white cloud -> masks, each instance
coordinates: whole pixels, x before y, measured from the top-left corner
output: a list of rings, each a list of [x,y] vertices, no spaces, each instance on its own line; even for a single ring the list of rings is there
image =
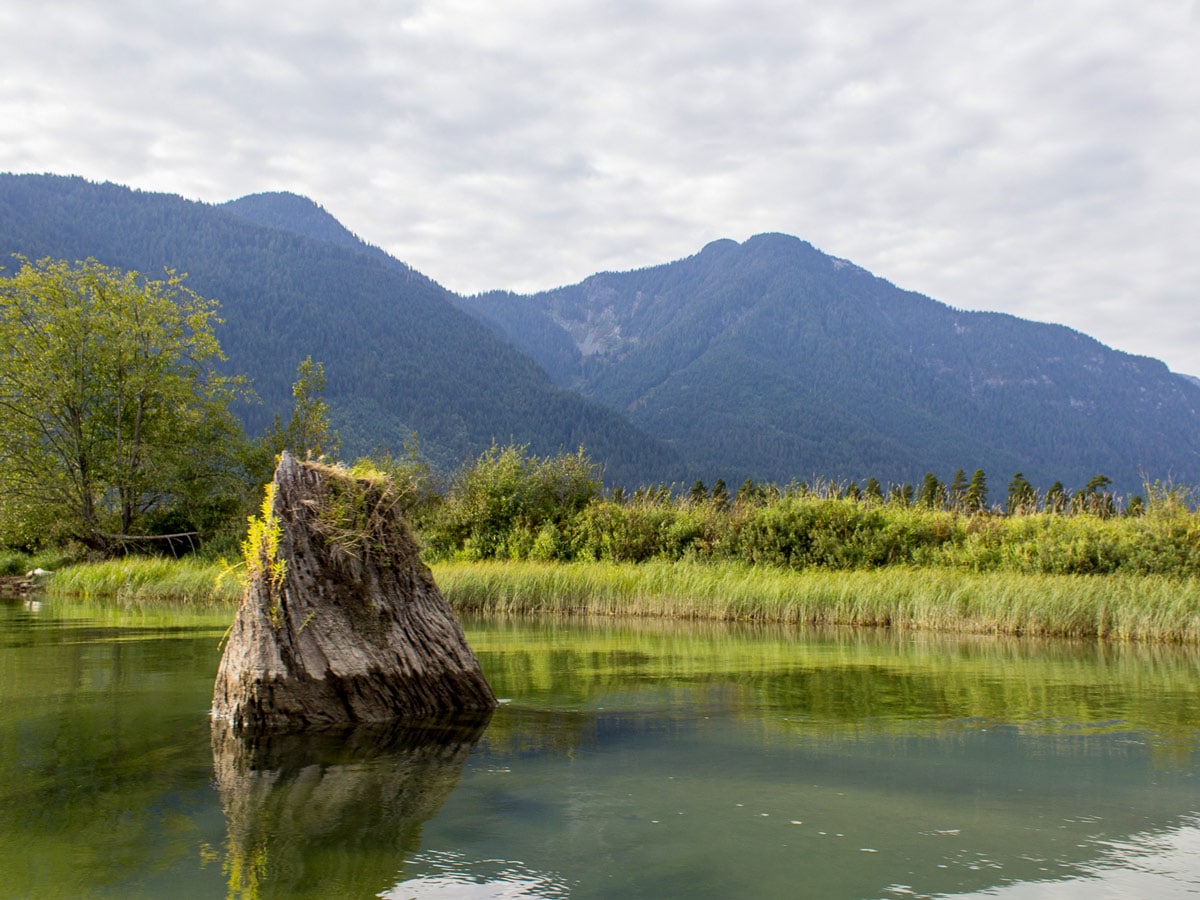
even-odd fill
[[[280,7],[222,2],[156,4],[134,0],[10,0],[0,11],[0,25],[10,37],[0,78],[0,169],[67,172],[216,202],[258,190],[287,189],[310,195],[360,235],[456,290],[533,289],[573,282],[594,271],[647,265],[691,254],[713,238],[782,230],[957,307],[1000,310],[1074,326],[1116,347],[1163,358],[1175,369],[1200,374],[1200,321],[1192,294],[1200,276],[1193,236],[1200,232],[1200,64],[1194,51],[1200,19],[1191,0],[1134,5],[1111,0],[1069,0],[1049,5],[1020,0],[817,3],[650,0],[540,2],[316,0]]]

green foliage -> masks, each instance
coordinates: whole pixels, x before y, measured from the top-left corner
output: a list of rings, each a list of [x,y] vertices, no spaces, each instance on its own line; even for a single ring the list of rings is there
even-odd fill
[[[1072,505],[1073,511],[1108,517],[1116,514],[1115,496],[1107,490],[1113,482],[1105,474],[1097,474],[1090,479],[1082,490],[1077,492],[1072,499]]]
[[[430,523],[442,501],[439,479],[430,461],[422,455],[415,432],[404,444],[404,453],[396,454],[389,451],[358,459],[350,470],[354,472],[373,472],[388,479],[393,499],[399,513],[414,528],[421,529]]]
[[[987,506],[987,490],[986,476],[982,469],[977,469],[973,474],[964,494],[964,506],[966,511],[974,513],[982,512]]]
[[[74,539],[93,549],[113,553],[157,525],[189,530],[200,520],[209,525],[226,515],[243,476],[237,455],[245,442],[228,406],[242,391],[241,380],[218,374],[213,366],[224,358],[215,335],[216,303],[191,291],[173,271],[160,281],[106,267],[92,259],[74,264],[46,259],[34,263],[22,258],[20,270],[0,285],[0,541],[28,546]]]
[[[299,459],[336,458],[341,446],[341,439],[331,426],[329,405],[321,396],[327,386],[324,363],[314,363],[310,354],[298,365],[296,379],[292,386],[294,404],[291,417],[286,427],[282,426],[280,418],[276,415],[274,424],[265,439],[272,454],[277,456],[286,449]]]
[[[277,493],[277,485],[273,481],[266,484],[260,514],[249,518],[247,533],[242,545],[243,559],[248,579],[260,579],[271,598],[270,613],[272,623],[277,629],[282,623],[282,592],[287,573],[286,559],[280,556],[279,547],[282,531],[274,510]]]
[[[424,535],[431,552],[436,556],[463,554],[468,558],[504,558],[527,555],[540,537],[542,554],[560,545],[551,531],[542,536],[544,526],[551,524],[561,532],[564,525],[600,496],[601,483],[597,469],[582,448],[575,453],[541,458],[531,455],[527,446],[493,446],[456,476],[444,501]]]
[[[35,569],[41,569],[54,572],[77,561],[80,554],[68,547],[43,550],[33,554],[17,550],[0,548],[0,576],[20,576]]]
[[[940,508],[944,505],[945,489],[934,473],[930,472],[925,475],[920,491],[916,499],[917,503],[930,509]]]
[[[954,516],[946,513],[931,512],[903,504],[875,505],[848,498],[788,498],[753,511],[738,527],[734,553],[745,561],[795,569],[814,567],[841,569],[865,568],[925,561],[945,544],[962,537]]]
[[[1047,491],[1044,500],[1044,508],[1047,512],[1062,513],[1066,511],[1068,506],[1068,499],[1066,495],[1064,487],[1061,481],[1055,481]]]
[[[731,504],[701,497],[694,489],[675,496],[665,489],[638,489],[628,501],[621,496],[605,498],[589,488],[576,493],[571,504],[538,503],[533,472],[550,462],[527,458],[519,447],[495,448],[462,474],[424,533],[432,558],[571,560],[642,563],[658,560],[707,560],[791,569],[865,570],[884,567],[915,566],[990,572],[1066,575],[1133,575],[1200,576],[1200,515],[1191,509],[1188,492],[1151,485],[1140,515],[1115,516],[1082,505],[1071,516],[1050,509],[1040,512],[1017,478],[1015,496],[1025,497],[1008,516],[986,509],[971,513],[906,500],[901,485],[893,502],[883,503],[869,491],[856,494],[826,483],[790,486],[785,492],[745,483]],[[974,504],[987,495],[981,472],[976,472]]]
[[[591,504],[571,523],[572,543],[576,558],[622,562],[642,562],[652,559],[710,558],[719,553],[721,539],[728,537],[727,516],[720,503],[642,498],[627,504],[604,501]]]
[[[1037,492],[1021,472],[1017,472],[1009,483],[1006,508],[1009,515],[1033,513],[1037,511]]]
[[[880,482],[874,476],[870,476],[867,481],[864,492],[866,500],[878,503],[882,503],[884,498]]]

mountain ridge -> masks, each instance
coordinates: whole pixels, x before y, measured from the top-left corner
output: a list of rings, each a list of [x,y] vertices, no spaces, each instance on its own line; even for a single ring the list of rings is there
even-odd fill
[[[1006,479],[1017,470],[1044,487],[1056,479],[1082,484],[1101,471],[1130,492],[1140,486],[1141,471],[1160,478],[1200,476],[1200,398],[1194,381],[1172,373],[1160,360],[1123,353],[1065,326],[1035,323],[1002,313],[965,311],[901,288],[845,260],[824,253],[799,238],[775,233],[712,242],[695,255],[663,265],[624,273],[598,273],[574,285],[524,296],[494,291],[458,301],[539,362],[556,382],[616,409],[676,446],[701,448],[692,458],[703,471],[736,477],[858,479],[873,476],[901,481],[918,481],[927,470],[946,478],[958,468],[980,468]]]
[[[1042,489],[1055,479],[1075,488],[1102,472],[1126,493],[1139,489],[1143,477],[1200,484],[1200,380],[1172,373],[1159,360],[1123,353],[1065,326],[1030,322],[1004,313],[968,312],[907,290],[789,234],[764,233],[740,242],[721,238],[683,259],[625,272],[598,272],[576,284],[525,295],[500,290],[462,297],[357,237],[314,201],[288,192],[266,192],[211,205],[68,177],[0,175],[0,251],[18,250],[31,257],[96,258],[152,275],[164,265],[191,273],[191,286],[222,301],[230,321],[221,336],[235,368],[248,361],[265,406],[245,415],[253,428],[286,408],[296,363],[307,353],[327,364],[328,397],[349,446],[370,449],[416,432],[440,463],[451,466],[496,440],[529,443],[538,454],[585,445],[615,483],[813,479],[918,482],[926,471],[948,480],[956,469],[985,469],[995,490],[1017,470]]]
[[[264,210],[213,205],[65,176],[0,176],[0,252],[75,260],[93,257],[103,263],[158,278],[166,267],[187,274],[189,287],[221,303],[218,335],[232,370],[247,373],[263,403],[238,410],[250,434],[260,433],[277,414],[287,419],[297,364],[307,355],[324,362],[327,378],[326,397],[348,456],[383,448],[399,453],[415,431],[425,453],[446,470],[486,450],[492,442],[528,444],[531,452],[547,455],[585,445],[612,481],[678,477],[684,466],[675,453],[616,414],[554,385],[536,364],[451,303],[444,288],[353,238],[316,239],[291,229],[253,221]],[[304,228],[318,224],[309,212]]]

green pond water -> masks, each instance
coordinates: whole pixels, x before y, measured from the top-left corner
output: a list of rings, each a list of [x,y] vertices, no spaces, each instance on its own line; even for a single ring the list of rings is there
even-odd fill
[[[1200,893],[1200,653],[1191,648],[1041,642],[874,631],[812,631],[670,622],[485,620],[465,622],[468,637],[503,705],[491,718],[281,738],[251,746],[212,733],[207,710],[229,612],[127,611],[44,598],[38,602],[0,601],[0,897],[629,898],[1176,897]]]

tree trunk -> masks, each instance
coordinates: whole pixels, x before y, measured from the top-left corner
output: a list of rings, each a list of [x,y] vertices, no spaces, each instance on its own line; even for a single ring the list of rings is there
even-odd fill
[[[234,732],[274,730],[430,716],[460,710],[490,710],[498,704],[450,608],[438,590],[395,506],[389,483],[355,478],[342,470],[315,463],[301,463],[285,451],[275,474],[273,502],[258,544],[248,555],[249,579],[217,674],[212,715],[228,721]]]

